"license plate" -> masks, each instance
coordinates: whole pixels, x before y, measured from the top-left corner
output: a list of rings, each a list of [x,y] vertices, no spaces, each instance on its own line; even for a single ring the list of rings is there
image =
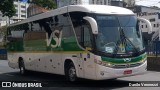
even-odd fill
[[[132,74],[132,70],[126,70],[122,73],[125,75]]]

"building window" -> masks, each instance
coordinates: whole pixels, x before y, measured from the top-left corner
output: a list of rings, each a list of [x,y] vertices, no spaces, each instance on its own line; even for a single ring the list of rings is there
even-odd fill
[[[141,27],[143,28],[143,24]]]
[[[27,15],[22,15],[20,16],[25,18],[26,16]]]
[[[25,10],[21,10],[22,13],[26,13],[26,11]]]
[[[22,5],[21,8],[25,8],[27,7]]]
[[[79,1],[75,0],[75,4],[78,4],[78,2]]]
[[[104,5],[107,5],[107,1],[105,0],[104,1]]]
[[[16,8],[16,13],[18,13],[18,10]]]
[[[146,27],[147,29],[147,24]]]
[[[156,24],[154,24],[154,27],[156,27]]]
[[[150,22],[155,22],[155,18],[151,19],[150,18]]]
[[[17,17],[18,17],[18,14],[13,15]]]
[[[158,19],[160,19],[160,13],[158,13]]]
[[[159,27],[159,24],[157,24],[157,27]]]

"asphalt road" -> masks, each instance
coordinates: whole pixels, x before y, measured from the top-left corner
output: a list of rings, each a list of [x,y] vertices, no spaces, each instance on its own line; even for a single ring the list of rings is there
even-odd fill
[[[106,80],[100,81],[86,80],[80,79],[78,82],[74,83],[70,83],[66,81],[65,82],[65,77],[63,76],[58,75],[50,74],[35,72],[30,72],[25,76],[20,75],[18,69],[13,69],[8,66],[8,62],[5,60],[0,60],[0,82],[19,82],[21,81],[23,83],[38,82],[42,84],[43,88],[0,88],[0,90],[32,90],[30,89],[37,90],[74,90],[160,90],[160,72],[147,71],[147,73],[143,75],[134,76],[130,77],[119,78],[115,80]],[[129,87],[129,85],[135,85],[140,84],[142,83],[147,83],[151,84],[154,83],[158,83],[159,87]],[[158,82],[155,82],[156,81]]]

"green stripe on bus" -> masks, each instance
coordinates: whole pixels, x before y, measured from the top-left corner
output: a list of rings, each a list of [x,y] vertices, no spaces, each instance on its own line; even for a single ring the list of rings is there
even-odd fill
[[[146,53],[139,56],[131,58],[131,61],[129,62],[125,62],[125,60],[123,60],[127,58],[113,58],[105,57],[101,57],[102,59],[102,61],[104,61],[117,64],[130,63],[138,62],[146,58],[147,58],[147,54]]]

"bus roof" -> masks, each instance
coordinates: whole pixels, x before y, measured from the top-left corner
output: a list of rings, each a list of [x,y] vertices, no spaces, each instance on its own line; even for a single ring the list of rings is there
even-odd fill
[[[127,14],[127,15],[130,14],[134,14],[131,10],[124,8],[115,6],[101,5],[74,5],[67,7],[70,9],[68,11],[70,12],[75,11],[79,11],[92,13],[107,14],[124,14],[122,15]]]
[[[56,9],[40,14],[30,17],[17,23],[12,24],[9,26],[13,26],[25,23],[34,21],[46,18],[53,16],[62,14],[68,12],[73,12],[77,11],[82,12],[94,13],[101,14],[106,14],[110,15],[108,14],[113,15],[113,14],[118,15],[134,15],[134,13],[130,10],[125,8],[113,6],[103,5],[71,5],[67,6]]]

